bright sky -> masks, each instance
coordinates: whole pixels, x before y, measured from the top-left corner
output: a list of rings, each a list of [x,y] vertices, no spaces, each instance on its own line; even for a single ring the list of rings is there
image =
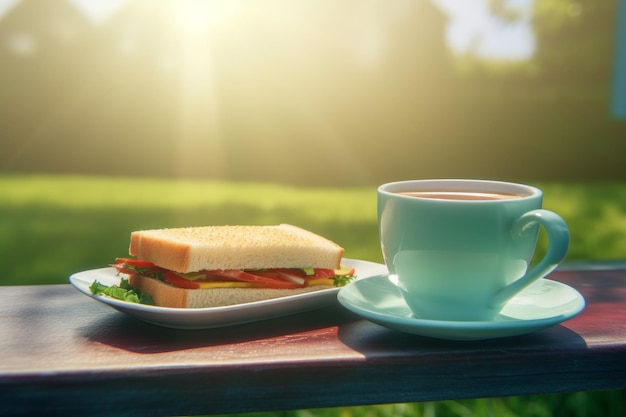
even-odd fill
[[[533,54],[535,47],[535,41],[530,22],[533,0],[508,0],[507,5],[521,10],[523,18],[519,22],[513,23],[500,22],[490,16],[487,6],[487,0],[431,0],[437,5],[449,16],[450,20],[446,32],[446,39],[449,45],[457,52],[464,52],[473,47],[478,55],[491,58],[512,59],[528,58]]]
[[[449,16],[449,22],[446,32],[446,40],[453,50],[462,53],[471,48],[480,56],[491,58],[508,59],[523,59],[532,55],[535,47],[535,41],[529,21],[530,11],[534,0],[508,0],[508,6],[518,7],[524,11],[524,18],[516,24],[499,22],[490,16],[486,4],[488,0],[431,0]],[[101,24],[124,4],[126,0],[66,0],[73,4],[95,24]],[[19,0],[0,0],[0,18],[9,11]]]

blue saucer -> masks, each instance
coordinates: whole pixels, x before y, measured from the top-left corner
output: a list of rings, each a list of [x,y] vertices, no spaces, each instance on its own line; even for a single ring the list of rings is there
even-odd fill
[[[584,310],[585,304],[584,297],[574,289],[562,283],[546,279],[540,279],[528,287],[508,302],[497,317],[491,321],[442,321],[417,318],[406,304],[400,292],[388,279],[387,275],[378,275],[355,281],[340,290],[338,294],[338,300],[345,307],[355,313],[371,321],[389,328],[411,334],[449,340],[478,340],[513,336],[538,331],[558,324],[574,317]]]

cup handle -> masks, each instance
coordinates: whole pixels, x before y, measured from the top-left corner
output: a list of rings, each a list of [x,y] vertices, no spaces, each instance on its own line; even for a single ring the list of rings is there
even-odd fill
[[[521,216],[515,223],[512,231],[513,237],[522,236],[529,227],[538,224],[544,227],[548,236],[548,248],[547,252],[542,260],[524,275],[501,290],[496,294],[491,304],[494,307],[501,307],[510,299],[526,287],[538,279],[544,277],[554,270],[564,258],[567,252],[569,245],[569,230],[564,220],[558,215],[551,211],[543,209],[537,209],[528,212]]]

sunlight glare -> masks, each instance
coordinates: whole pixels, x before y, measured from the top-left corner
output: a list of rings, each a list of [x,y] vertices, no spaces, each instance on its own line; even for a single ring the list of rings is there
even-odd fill
[[[180,77],[178,125],[178,172],[184,175],[192,174],[197,171],[196,162],[200,154],[212,157],[214,162],[208,169],[213,176],[223,174],[222,164],[224,152],[220,129],[219,106],[216,89],[216,84],[212,51],[206,34],[219,19],[221,3],[211,0],[184,0],[170,2],[169,7],[174,24],[174,33],[178,35],[180,52],[178,64]]]
[[[204,32],[212,26],[223,22],[227,16],[235,12],[239,9],[239,2],[235,0],[230,0],[225,2],[221,2],[217,0],[184,0],[171,3],[177,25],[180,30],[191,33],[200,33]]]
[[[97,25],[103,25],[127,4],[127,0],[69,0],[69,2],[75,6],[88,20]]]
[[[19,1],[20,0],[0,0],[0,19],[1,19],[12,10],[14,6],[16,6]]]

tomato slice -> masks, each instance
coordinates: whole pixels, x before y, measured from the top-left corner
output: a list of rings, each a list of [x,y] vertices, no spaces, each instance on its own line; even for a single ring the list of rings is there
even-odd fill
[[[314,275],[312,275],[316,278],[328,278],[337,275],[334,269],[314,268]]]
[[[210,275],[218,277],[224,277],[246,282],[251,282],[261,288],[281,288],[288,289],[299,288],[303,286],[292,282],[280,279],[267,273],[253,273],[240,270],[214,270],[206,272]]]
[[[116,258],[115,261],[116,264],[126,264],[130,266],[139,268],[156,267],[154,263],[147,261],[131,258]]]
[[[192,281],[179,276],[175,272],[168,271],[165,275],[166,282],[174,286],[179,288],[192,289],[196,289],[200,288],[199,282]]]
[[[308,276],[304,269],[290,268],[273,268],[268,271],[273,271],[295,275],[304,278],[328,278],[333,277],[339,275],[346,275],[354,273],[354,268],[350,268],[342,266],[339,270],[324,268],[313,268],[313,274]]]
[[[118,272],[128,274],[135,274],[139,272],[147,276],[153,275],[156,273],[165,272],[167,271],[155,265],[154,263],[146,261],[130,258],[115,258],[115,264],[110,265],[115,268]]]
[[[271,272],[279,274],[288,274],[304,278],[307,276],[304,270],[300,269],[292,268],[271,268],[266,271]]]
[[[251,287],[262,288],[291,289],[304,287],[308,285],[319,285],[324,280],[339,275],[353,274],[355,269],[342,266],[340,270],[320,268],[313,268],[313,275],[307,275],[305,270],[294,268],[277,268],[261,271],[227,270],[199,271],[200,278],[192,279],[186,278],[172,271],[159,267],[151,262],[133,258],[116,258],[114,266],[120,273],[132,274],[141,273],[147,276],[159,275],[168,283],[176,287],[188,289],[197,289],[202,287],[200,283],[212,283],[234,281],[248,283]]]
[[[288,281],[298,285],[300,287],[304,287],[307,281],[306,275],[302,273],[302,274],[295,273],[291,270],[281,270],[271,269],[267,271],[260,271],[255,272],[255,274],[283,281]]]

